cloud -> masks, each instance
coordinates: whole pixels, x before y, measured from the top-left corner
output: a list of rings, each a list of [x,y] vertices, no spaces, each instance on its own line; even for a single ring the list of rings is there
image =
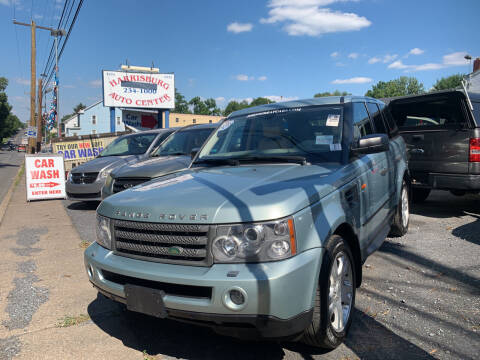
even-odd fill
[[[412,64],[405,64],[400,60],[394,62],[387,67],[390,69],[400,69],[406,72],[437,70],[440,69],[450,67],[467,65],[469,62],[463,57],[468,53],[464,52],[456,52],[451,54],[443,55],[441,63],[427,63],[418,65]]]
[[[227,31],[235,33],[235,34],[245,32],[249,32],[252,30],[253,26],[251,23],[244,23],[232,22],[234,23],[230,23],[227,27]]]
[[[369,65],[370,64],[374,64],[380,62],[387,63],[391,62],[397,58],[399,56],[396,54],[392,54],[394,55],[388,54],[385,55],[380,57],[376,56],[373,57],[368,60]]]
[[[92,87],[101,87],[102,85],[102,80],[93,80],[89,82],[89,85]]]
[[[43,17],[43,15],[39,14],[35,14],[32,16],[36,19],[42,19]]]
[[[353,13],[346,13],[322,7],[340,1],[344,2],[349,0],[271,0],[267,6],[270,8],[267,18],[259,19],[262,24],[272,24],[279,23],[283,24],[283,30],[293,36],[300,36],[304,35],[311,36],[319,36],[323,34],[330,33],[352,31],[357,31],[372,24],[368,19]]]
[[[30,79],[16,78],[15,81],[17,83],[23,85],[30,86]]]
[[[259,79],[257,80],[262,81],[266,81],[267,80],[267,76],[261,76],[257,78]]]
[[[366,77],[352,77],[354,78],[344,79],[337,79],[331,82],[333,84],[360,84],[369,83],[373,81],[373,79]]]
[[[408,55],[420,55],[424,53],[424,50],[423,50],[419,48],[414,48],[409,51]]]
[[[339,52],[336,51],[332,53],[329,55],[333,58],[335,58],[339,56],[340,55]]]
[[[245,81],[254,80],[254,77],[253,76],[249,76],[245,74],[239,74],[235,76],[236,80],[241,81]]]
[[[359,55],[358,53],[350,53],[348,56],[348,58],[353,59],[357,59]]]
[[[341,62],[337,62],[336,61],[335,66],[340,67],[345,67],[346,65],[346,64]]]
[[[2,5],[9,6],[15,4],[13,3],[17,4],[20,2],[17,0],[0,0],[0,5]]]
[[[215,99],[216,103],[221,103],[225,102],[225,98],[223,97],[218,97],[216,98]]]
[[[75,85],[68,84],[60,86],[66,89],[72,89],[77,87]]]

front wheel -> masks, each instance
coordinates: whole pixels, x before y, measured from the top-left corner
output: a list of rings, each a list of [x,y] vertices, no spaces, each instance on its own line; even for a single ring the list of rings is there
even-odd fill
[[[409,224],[410,213],[409,212],[409,197],[408,186],[405,180],[403,180],[399,203],[394,218],[389,235],[395,237],[400,237],[406,234],[408,230]]]
[[[327,242],[326,247],[326,252],[323,259],[318,285],[316,292],[313,316],[311,323],[304,332],[302,341],[309,345],[329,349],[333,349],[339,346],[345,338],[350,327],[352,321],[351,317],[355,302],[356,284],[353,257],[346,241],[340,235],[333,235]]]

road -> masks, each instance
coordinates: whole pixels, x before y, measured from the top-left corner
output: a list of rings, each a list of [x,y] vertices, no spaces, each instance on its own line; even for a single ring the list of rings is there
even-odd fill
[[[387,239],[381,248],[367,260],[364,266],[364,282],[358,291],[352,328],[344,345],[331,352],[325,352],[298,344],[284,343],[246,343],[219,336],[203,328],[137,315],[133,319],[125,316],[123,307],[100,296],[89,307],[89,313],[93,322],[108,334],[122,341],[123,346],[150,354],[149,359],[180,358],[196,359],[213,358],[252,359],[256,358],[287,359],[478,359],[480,346],[480,196],[474,195],[455,197],[446,192],[434,191],[425,203],[413,207],[409,232],[404,237]],[[89,242],[94,240],[94,220],[97,203],[72,202],[64,201],[64,205],[82,239]],[[95,316],[96,308],[110,311],[111,317]]]
[[[1,203],[9,189],[11,184],[15,178],[18,171],[19,167],[23,163],[25,154],[24,152],[19,153],[16,151],[6,151],[0,150],[0,203]],[[15,137],[15,143],[21,143],[21,138],[22,132],[19,132]]]

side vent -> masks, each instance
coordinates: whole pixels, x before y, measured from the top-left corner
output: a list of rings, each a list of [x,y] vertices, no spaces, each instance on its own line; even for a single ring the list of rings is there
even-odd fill
[[[344,194],[345,200],[349,207],[351,208],[355,207],[358,203],[358,190],[356,185],[355,185],[345,190]]]

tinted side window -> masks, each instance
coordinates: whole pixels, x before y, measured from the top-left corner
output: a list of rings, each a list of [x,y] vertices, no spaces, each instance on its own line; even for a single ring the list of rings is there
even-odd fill
[[[374,124],[376,131],[376,133],[381,133],[386,134],[388,133],[382,118],[380,111],[377,104],[373,103],[367,103],[367,107]]]
[[[397,134],[398,132],[398,127],[390,111],[389,107],[384,107],[382,111],[385,122],[389,130],[391,136],[393,136]],[[381,108],[382,110],[382,105]]]
[[[475,121],[478,127],[480,124],[480,103],[478,102],[472,102],[473,108],[473,112],[475,120]]]
[[[369,119],[369,116],[364,103],[353,103],[353,108],[354,130],[354,138],[357,139],[364,136],[370,135],[374,133],[372,126]]]

